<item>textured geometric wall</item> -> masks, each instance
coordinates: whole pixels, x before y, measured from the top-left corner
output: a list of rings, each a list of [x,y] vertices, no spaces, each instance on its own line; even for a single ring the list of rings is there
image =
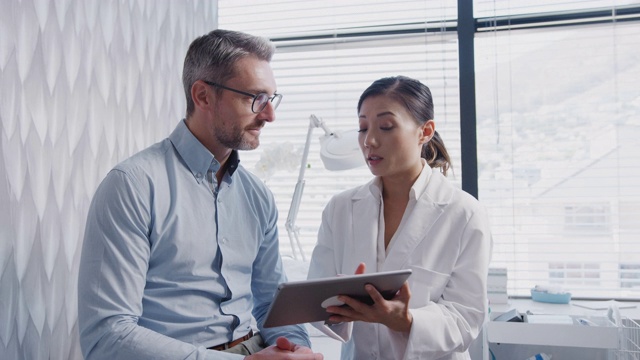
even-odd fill
[[[0,0],[0,359],[81,359],[77,331],[77,279],[79,258],[87,210],[95,188],[111,167],[131,154],[167,136],[184,114],[185,102],[181,84],[181,73],[184,54],[192,39],[215,28],[217,16],[216,0]]]

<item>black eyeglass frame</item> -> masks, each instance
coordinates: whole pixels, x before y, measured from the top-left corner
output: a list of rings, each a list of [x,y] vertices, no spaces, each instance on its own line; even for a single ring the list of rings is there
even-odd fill
[[[243,91],[235,89],[213,82],[202,80],[207,84],[213,87],[217,87],[243,95],[254,98],[251,105],[251,109],[253,113],[259,113],[263,111],[266,107],[268,102],[271,102],[275,110],[279,105],[282,99],[282,94],[275,93],[273,96],[269,96],[267,93],[261,92],[257,94],[253,94]],[[254,108],[257,100],[262,95],[266,96],[266,100],[258,111]]]

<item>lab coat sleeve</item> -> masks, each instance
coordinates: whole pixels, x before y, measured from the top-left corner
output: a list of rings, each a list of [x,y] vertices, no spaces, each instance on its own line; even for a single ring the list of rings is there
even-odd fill
[[[336,276],[341,273],[342,255],[339,246],[337,250],[332,228],[334,215],[335,201],[334,197],[327,205],[323,211],[321,224],[318,233],[318,239],[313,251],[309,266],[308,279],[331,277]]]
[[[328,325],[321,321],[319,322],[313,322],[310,324],[319,330],[332,339],[337,340],[344,343],[350,340],[352,332],[353,326],[352,322],[336,324],[332,325]]]
[[[309,268],[308,279],[328,277],[336,276],[342,272],[340,268],[342,253],[335,251],[333,232],[331,226],[335,222],[331,221],[334,213],[335,200],[329,202],[322,215],[322,220],[318,235],[318,240],[313,252]],[[327,325],[321,321],[319,322],[312,322],[311,325],[318,329],[329,337],[339,341],[345,342],[350,339],[353,326],[352,322],[332,325]]]

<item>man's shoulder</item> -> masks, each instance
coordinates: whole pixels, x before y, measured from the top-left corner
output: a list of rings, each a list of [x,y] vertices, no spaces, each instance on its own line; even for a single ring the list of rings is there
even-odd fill
[[[264,195],[271,195],[272,193],[269,187],[256,175],[241,165],[239,165],[236,171],[233,176],[241,180],[243,185],[248,191],[252,191]]]
[[[171,148],[171,144],[168,138],[163,140],[148,147],[134,154],[117,164],[113,169],[119,171],[130,174],[141,173],[150,173],[166,162],[167,153]]]

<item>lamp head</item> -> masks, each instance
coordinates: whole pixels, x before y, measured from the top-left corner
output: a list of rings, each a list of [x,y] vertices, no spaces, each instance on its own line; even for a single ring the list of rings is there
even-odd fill
[[[320,143],[321,147],[320,152],[320,156],[325,168],[331,171],[345,170],[355,168],[366,164],[358,143],[358,132],[356,129],[340,132],[336,132],[320,137]]]

